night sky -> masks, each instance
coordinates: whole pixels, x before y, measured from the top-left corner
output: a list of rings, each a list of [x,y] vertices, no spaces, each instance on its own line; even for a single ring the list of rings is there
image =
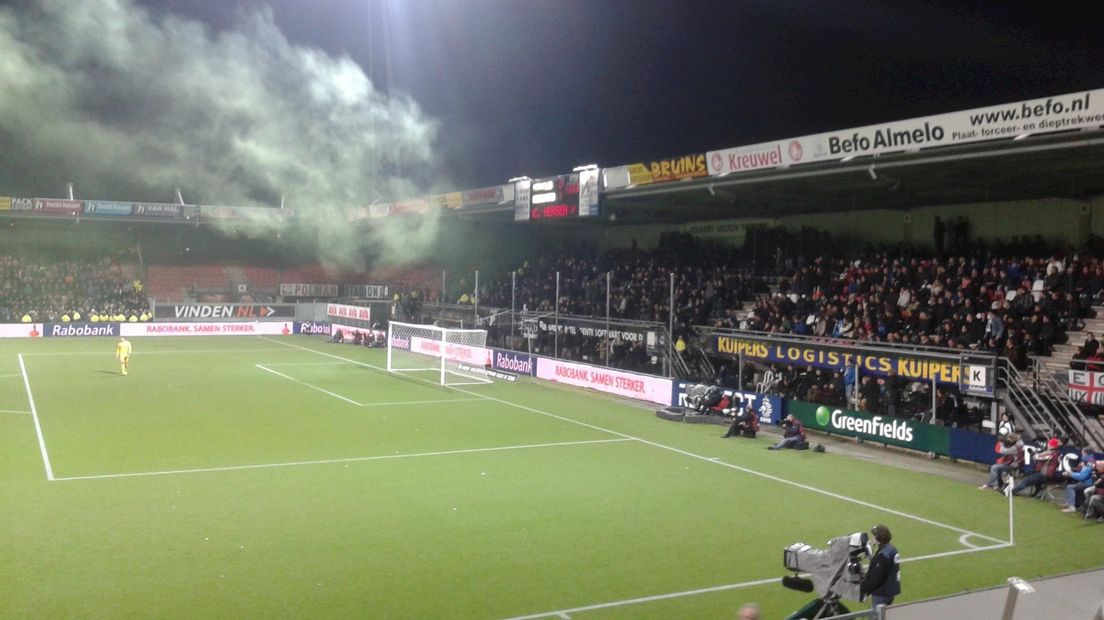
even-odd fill
[[[230,54],[214,40],[236,30],[267,5],[278,32],[297,48],[322,50],[330,59],[352,58],[382,94],[409,95],[437,128],[431,160],[420,154],[388,170],[388,195],[402,191],[396,180],[419,166],[434,178],[411,181],[415,188],[468,188],[502,183],[514,175],[547,176],[589,163],[610,166],[1089,89],[1104,87],[1104,40],[1097,20],[1069,5],[959,2],[788,1],[518,0],[132,0],[149,11],[159,30],[171,15],[206,25],[207,76]],[[34,40],[33,55],[48,56],[47,70],[80,71],[84,78],[81,102],[106,90],[96,73],[103,56],[87,52],[97,37],[70,46],[89,59],[76,68],[65,63],[71,53],[49,41],[48,33],[62,18],[58,8],[49,19],[28,18],[13,36],[20,41]],[[57,160],[87,188],[96,162],[69,161],[63,146],[37,153],[42,138],[24,137],[25,168],[5,181],[10,185],[41,173],[35,184],[55,188],[60,179],[40,172]],[[215,197],[273,202],[292,163],[277,168],[262,160],[229,175],[247,189]],[[128,71],[156,72],[155,62],[187,62],[178,55],[121,69],[110,84],[119,88],[108,113],[72,105],[62,110],[81,123],[92,117],[96,130],[112,127],[119,101],[132,101],[136,81],[125,78]],[[289,129],[262,145],[283,145],[294,133],[294,96],[266,111]],[[121,177],[103,184],[137,196],[146,191]],[[269,101],[280,65],[275,60],[267,70],[268,89],[254,95]],[[16,14],[29,3],[57,4],[57,0],[0,1]],[[132,148],[134,165],[147,165],[149,145]],[[372,200],[372,188],[355,188],[349,200]],[[416,151],[420,127],[416,118],[412,126],[407,145]],[[126,12],[126,0],[96,0],[103,6]],[[314,133],[325,132],[325,111],[315,111]],[[184,151],[166,160],[165,169],[190,161]],[[269,58],[268,52],[253,50],[242,58]],[[167,133],[187,124],[188,109]],[[216,138],[222,131],[211,120],[209,129]],[[21,134],[13,120],[8,133]]]
[[[354,58],[381,89],[407,91],[442,127],[440,139],[444,162],[456,182],[465,186],[495,184],[520,174],[543,176],[586,163],[612,165],[1057,94],[1104,86],[1104,40],[1097,21],[1071,8],[1039,3],[1017,9],[1013,3],[939,2],[883,2],[580,0],[270,0],[277,23],[290,40]],[[150,0],[147,5],[190,15],[217,27],[231,22],[244,3]]]

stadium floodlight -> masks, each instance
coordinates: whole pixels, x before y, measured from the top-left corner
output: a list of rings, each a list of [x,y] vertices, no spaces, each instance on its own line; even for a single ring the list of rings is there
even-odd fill
[[[481,384],[492,383],[486,373],[491,360],[491,351],[486,348],[487,330],[443,328],[433,325],[402,323],[393,321],[388,324],[387,353],[387,371],[392,373],[407,372],[421,372],[432,373],[434,381],[443,386]]]
[[[513,183],[532,180],[530,177],[523,175],[522,176],[511,178],[507,181],[510,183]]]
[[[580,172],[590,170],[598,170],[598,164],[587,164],[585,165],[580,165],[573,168],[572,172]]]

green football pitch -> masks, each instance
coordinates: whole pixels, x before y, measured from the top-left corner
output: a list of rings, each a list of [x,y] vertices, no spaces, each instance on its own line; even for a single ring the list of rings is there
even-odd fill
[[[0,616],[7,618],[516,618],[731,618],[743,602],[758,602],[767,618],[784,617],[813,596],[782,589],[782,548],[798,540],[815,544],[884,522],[904,556],[902,602],[1002,584],[1013,574],[1027,579],[1101,566],[1104,528],[1059,513],[1051,503],[1016,499],[1014,544],[1010,544],[1008,500],[968,484],[840,454],[764,450],[770,440],[720,440],[720,427],[666,423],[642,407],[587,392],[528,380],[447,388],[434,385],[432,376],[386,374],[384,353],[303,336],[276,338],[136,338],[129,376],[120,376],[112,339],[0,340]]]

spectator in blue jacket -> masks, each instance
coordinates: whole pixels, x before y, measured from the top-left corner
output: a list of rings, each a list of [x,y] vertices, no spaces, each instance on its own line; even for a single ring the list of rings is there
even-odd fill
[[[1065,489],[1065,497],[1062,512],[1078,512],[1084,498],[1084,491],[1092,485],[1092,474],[1095,464],[1095,457],[1091,448],[1087,447],[1082,450],[1080,467],[1069,475],[1069,482]]]

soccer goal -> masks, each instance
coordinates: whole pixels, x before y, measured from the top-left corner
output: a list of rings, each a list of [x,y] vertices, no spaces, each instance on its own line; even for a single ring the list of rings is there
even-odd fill
[[[451,329],[428,325],[403,323],[391,321],[388,327],[387,352],[387,372],[432,372],[441,385],[464,385],[492,383],[485,373],[491,354],[486,347],[487,330]]]

